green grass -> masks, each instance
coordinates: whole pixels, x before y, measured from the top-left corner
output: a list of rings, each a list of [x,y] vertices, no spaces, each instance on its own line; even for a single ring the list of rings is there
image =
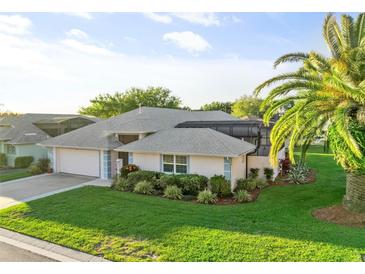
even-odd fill
[[[32,175],[25,169],[7,169],[5,170],[0,170],[0,183],[13,180],[28,177]]]
[[[310,153],[308,163],[318,171],[316,184],[306,185],[277,186],[265,189],[256,202],[248,204],[219,206],[194,204],[190,202],[173,201],[157,197],[119,192],[99,187],[85,187],[16,206],[0,212],[0,226],[30,235],[117,261],[302,261],[361,261],[360,254],[365,253],[365,229],[345,227],[320,221],[310,216],[313,209],[340,203],[344,192],[344,173],[334,162],[331,155]]]

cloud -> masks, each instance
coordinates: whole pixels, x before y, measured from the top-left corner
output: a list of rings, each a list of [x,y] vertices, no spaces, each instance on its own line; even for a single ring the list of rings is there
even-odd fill
[[[205,26],[218,26],[222,25],[218,17],[215,13],[175,13],[174,15],[179,18],[185,21],[187,21],[194,24],[199,24]]]
[[[129,42],[135,42],[138,40],[136,38],[128,36],[124,36],[123,39]]]
[[[239,57],[210,59],[202,58],[179,58],[175,56],[153,56],[146,57],[134,55],[123,55],[103,47],[69,38],[61,41],[51,41],[38,38],[33,34],[23,35],[4,33],[0,33],[0,94],[1,102],[9,109],[16,112],[75,113],[82,106],[88,105],[90,99],[101,93],[111,93],[117,91],[123,91],[130,87],[164,86],[172,90],[174,95],[181,97],[183,104],[196,108],[212,101],[231,101],[245,94],[251,94],[254,88],[263,81],[279,73],[289,71],[285,64],[276,71],[272,69],[273,60],[253,60],[243,59]]]
[[[91,13],[87,12],[68,12],[70,13],[66,13],[66,15],[73,16],[89,20],[93,19],[93,17]]]
[[[198,34],[194,33],[190,31],[185,31],[183,32],[175,32],[165,33],[163,36],[163,40],[174,44],[178,47],[187,51],[191,53],[202,52],[206,51],[212,48],[212,46],[202,37]]]
[[[71,48],[87,54],[105,55],[114,55],[115,53],[105,48],[96,46],[97,45],[88,44],[81,42],[77,40],[71,39],[64,39],[61,43]]]
[[[232,22],[235,23],[242,23],[243,21],[239,18],[233,15],[231,18]]]
[[[68,35],[68,36],[77,38],[82,39],[86,39],[88,38],[88,34],[84,32],[79,29],[72,29],[69,31],[65,33]]]
[[[16,35],[23,35],[28,33],[32,23],[28,18],[18,15],[9,15],[11,16],[5,15],[0,15],[0,32],[5,33]]]
[[[171,23],[172,22],[172,18],[171,17],[167,15],[163,15],[155,13],[145,13],[144,15],[148,18],[156,22],[167,24]]]

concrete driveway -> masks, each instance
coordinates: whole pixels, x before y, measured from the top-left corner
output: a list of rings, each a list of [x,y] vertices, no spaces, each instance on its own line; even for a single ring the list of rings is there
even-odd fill
[[[8,207],[14,205],[18,203],[32,200],[47,196],[64,191],[83,186],[86,183],[95,180],[95,178],[62,174],[53,174],[51,175],[44,175],[31,177],[5,183],[0,183],[0,209]]]

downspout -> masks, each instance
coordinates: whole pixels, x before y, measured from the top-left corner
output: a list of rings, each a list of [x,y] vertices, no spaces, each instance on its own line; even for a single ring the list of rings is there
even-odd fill
[[[260,145],[261,135],[261,127],[260,125],[258,132],[258,139],[255,149],[251,152],[246,154],[246,161],[245,176],[246,180],[248,177],[248,156],[253,154],[257,152]]]
[[[253,154],[257,152],[258,147],[256,145],[256,148],[251,152],[246,154],[246,160],[245,163],[246,161],[245,175],[246,180],[248,177],[248,156]]]

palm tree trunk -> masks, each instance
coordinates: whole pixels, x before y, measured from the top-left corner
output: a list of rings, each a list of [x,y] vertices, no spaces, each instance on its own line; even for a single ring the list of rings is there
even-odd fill
[[[364,174],[347,173],[346,184],[346,194],[343,201],[345,207],[351,211],[358,212],[365,212],[365,174]]]

